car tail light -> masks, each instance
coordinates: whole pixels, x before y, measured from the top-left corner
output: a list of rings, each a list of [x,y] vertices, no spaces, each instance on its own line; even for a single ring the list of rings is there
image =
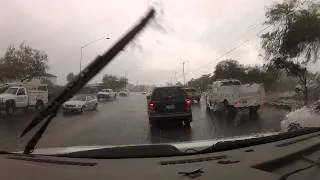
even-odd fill
[[[155,112],[155,102],[154,101],[150,101],[148,105],[148,108],[149,112]]]
[[[190,111],[191,109],[192,100],[188,99],[186,99],[184,103],[185,109],[185,110]]]

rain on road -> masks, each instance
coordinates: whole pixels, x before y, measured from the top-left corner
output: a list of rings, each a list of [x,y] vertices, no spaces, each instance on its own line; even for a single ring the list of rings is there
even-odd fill
[[[193,121],[190,129],[174,124],[163,125],[153,129],[149,128],[147,112],[146,96],[140,93],[132,93],[127,97],[118,97],[117,101],[101,102],[97,111],[89,111],[82,114],[74,114],[66,115],[60,114],[54,119],[38,144],[37,148],[76,146],[105,145],[138,144],[175,142],[201,140],[225,137],[245,135],[254,133],[276,131],[280,129],[280,121],[285,115],[285,111],[264,107],[260,108],[258,116],[250,117],[248,113],[244,113],[244,120],[239,124],[233,121],[207,113],[204,103],[196,103],[192,105]],[[11,117],[7,116],[3,113],[0,116],[0,150],[5,150],[9,151],[16,150],[21,150],[35,131],[30,132],[26,137],[20,138],[18,137],[22,130],[31,120],[36,112],[24,112],[20,111]]]

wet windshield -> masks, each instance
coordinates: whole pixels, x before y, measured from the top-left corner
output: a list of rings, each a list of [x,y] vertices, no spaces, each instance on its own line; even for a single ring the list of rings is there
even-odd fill
[[[5,94],[0,95],[0,150],[15,151],[23,149],[26,140],[16,138],[21,132],[47,105],[58,97],[60,101],[54,101],[53,106],[63,105],[54,110],[56,114],[42,137],[46,139],[39,141],[36,148],[80,146],[175,143],[226,138],[271,132],[284,132],[320,126],[315,120],[319,119],[319,106],[312,106],[320,97],[320,33],[320,6],[317,0],[245,0],[241,1],[227,0],[222,1],[214,0],[193,1],[189,0],[164,0],[72,1],[65,2],[27,0],[29,1],[7,1],[0,4],[0,22],[5,25],[0,30],[0,88],[7,84],[20,84],[11,87],[26,87],[25,96],[14,99],[16,106],[13,111],[6,111],[4,104],[8,99]],[[155,10],[154,16],[145,22],[146,18],[151,7]],[[18,88],[9,88],[5,93],[16,94]],[[86,102],[69,104],[64,101],[77,100]],[[134,37],[129,31],[138,26]],[[81,88],[77,92],[72,89],[71,84]],[[61,96],[62,92],[72,92],[73,95]],[[126,44],[121,41],[123,37],[130,42]],[[61,97],[67,97],[62,102]]]
[[[17,92],[18,88],[9,88],[4,92],[10,94],[14,94],[14,96]]]

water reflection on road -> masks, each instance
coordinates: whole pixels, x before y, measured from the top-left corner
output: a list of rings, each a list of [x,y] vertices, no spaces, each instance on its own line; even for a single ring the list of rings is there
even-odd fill
[[[176,123],[161,124],[155,128],[150,128],[148,122],[146,99],[145,95],[138,93],[132,93],[127,97],[120,97],[115,101],[108,101],[99,103],[98,111],[89,111],[82,114],[74,114],[64,115],[60,114],[55,118],[40,142],[39,147],[75,146],[96,145],[142,144],[151,143],[159,143],[204,140],[216,138],[245,135],[269,131],[276,131],[280,129],[280,122],[286,112],[266,107],[262,107],[256,116],[250,116],[247,111],[232,120],[222,116],[206,112],[205,104],[193,104],[192,108],[193,116],[193,121],[190,128],[186,128]],[[23,129],[35,114],[34,112],[19,112],[10,118],[2,114],[0,116],[0,149],[21,149],[32,133],[23,139],[17,138]]]

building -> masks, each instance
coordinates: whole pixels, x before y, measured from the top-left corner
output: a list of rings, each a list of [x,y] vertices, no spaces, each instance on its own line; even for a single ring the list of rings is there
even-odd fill
[[[57,85],[57,76],[47,73],[44,75],[35,77],[30,80],[26,80],[22,82],[24,82],[34,84],[47,84],[51,83],[53,85]],[[19,80],[7,80],[3,83],[14,83],[19,82]]]
[[[52,74],[46,73],[46,74],[42,76],[35,77],[30,81],[33,83],[42,83],[47,84],[49,82],[54,85],[58,84],[57,83],[57,76],[56,76]]]

